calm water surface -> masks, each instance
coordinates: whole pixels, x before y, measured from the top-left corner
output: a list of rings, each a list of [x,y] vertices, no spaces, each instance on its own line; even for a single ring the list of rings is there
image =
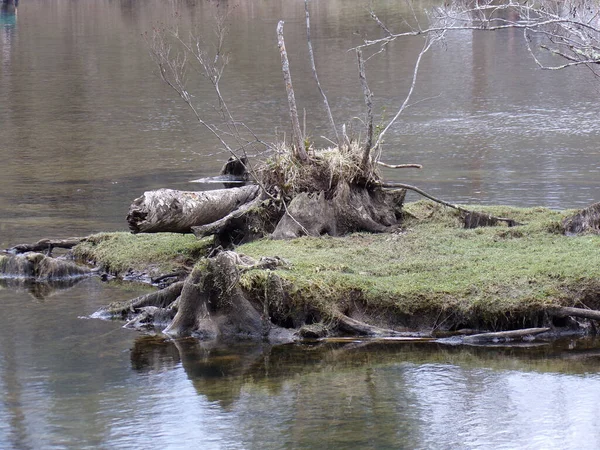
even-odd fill
[[[0,448],[230,448],[234,449],[293,448],[600,448],[600,348],[595,341],[512,349],[451,348],[432,344],[347,343],[281,347],[241,346],[219,347],[187,340],[172,342],[122,329],[121,324],[83,319],[103,304],[140,295],[146,288],[88,280],[66,289],[34,288],[7,282],[0,285]],[[181,189],[209,188],[187,183],[192,179],[216,174],[227,156],[158,78],[141,34],[178,15],[186,29],[194,22],[209,41],[215,2],[156,0],[22,0],[17,15],[12,9],[0,10],[0,247],[50,236],[63,237],[127,228],[124,219],[130,201],[146,190],[162,187]],[[423,163],[423,171],[384,173],[388,179],[410,181],[453,202],[576,208],[600,200],[597,97],[600,85],[585,71],[541,72],[528,57],[518,33],[481,34],[466,32],[450,36],[446,44],[426,55],[415,100],[434,98],[416,104],[386,139],[384,161]],[[222,85],[235,115],[267,141],[274,141],[289,129],[274,30],[278,19],[286,20],[286,35],[299,107],[306,109],[307,129],[318,144],[330,133],[306,61],[303,2],[262,0],[220,3],[231,7],[228,44],[231,60]],[[338,123],[356,127],[364,110],[351,47],[379,34],[359,0],[313,0],[313,36],[319,74]],[[367,66],[378,117],[390,118],[404,97],[420,40],[395,43]],[[406,12],[398,1],[375,1],[380,17],[397,30]],[[213,118],[211,91],[202,84],[192,90],[207,117]]]

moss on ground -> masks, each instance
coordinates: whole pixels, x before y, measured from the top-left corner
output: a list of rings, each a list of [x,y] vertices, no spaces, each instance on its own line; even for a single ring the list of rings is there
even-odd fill
[[[544,208],[476,207],[478,211],[514,219],[526,225],[510,228],[501,226],[475,229],[463,229],[456,211],[428,202],[424,201],[406,205],[406,211],[409,216],[402,231],[395,234],[370,234],[360,233],[341,238],[304,238],[288,241],[262,240],[241,246],[237,250],[252,257],[277,256],[287,261],[289,267],[277,270],[277,274],[292,285],[292,296],[299,302],[331,303],[346,309],[353,300],[372,311],[387,311],[393,315],[437,317],[435,321],[449,320],[456,326],[482,325],[494,328],[502,328],[522,322],[522,326],[538,324],[545,309],[553,305],[598,307],[600,288],[600,237],[596,235],[569,237],[560,234],[560,220],[574,211],[554,211]],[[242,282],[247,286],[259,290],[265,278],[258,271],[245,273]]]
[[[157,275],[176,271],[184,267],[190,267],[199,259],[207,255],[213,242],[210,238],[199,240],[193,235],[189,234],[185,235],[172,233],[134,234],[123,232],[115,232],[113,233],[102,233],[90,236],[87,240],[74,248],[73,253],[76,259],[90,262],[100,267],[107,272],[117,275],[127,272],[143,272],[152,275]]]

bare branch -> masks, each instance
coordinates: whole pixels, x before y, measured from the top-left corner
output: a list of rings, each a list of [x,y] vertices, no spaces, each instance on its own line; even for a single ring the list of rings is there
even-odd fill
[[[308,7],[308,0],[305,0],[306,29],[307,31],[307,41],[313,76],[314,77],[319,91],[323,99],[328,116],[338,147],[340,147],[341,143],[333,117],[326,94],[323,90],[319,81],[317,73],[316,68],[313,50],[310,34],[310,19]]]
[[[291,121],[292,123],[292,134],[293,145],[295,148],[295,156],[299,158],[303,162],[307,161],[308,157],[305,149],[298,116],[291,76],[283,34],[283,29],[284,21],[280,20],[277,26],[278,46],[280,51],[282,67],[287,94]]]
[[[361,84],[367,110],[366,124],[367,126],[367,135],[361,165],[362,169],[366,169],[370,161],[370,157],[373,135],[373,124],[372,101],[372,94],[369,88],[366,78],[364,59],[363,59],[361,50],[357,48],[356,52],[358,61],[359,77]]]
[[[435,42],[443,38],[445,31],[440,32],[442,33],[428,35],[425,43],[416,60],[413,72],[411,85],[402,105],[392,119],[380,133],[373,147],[376,148],[381,145],[384,136],[390,128],[404,111],[408,107],[410,99],[414,91],[421,61],[423,56],[431,47]]]

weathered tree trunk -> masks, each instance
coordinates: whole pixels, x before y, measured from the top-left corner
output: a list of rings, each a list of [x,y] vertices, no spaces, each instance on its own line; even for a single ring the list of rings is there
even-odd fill
[[[133,233],[146,232],[166,232],[191,233],[193,227],[212,223],[224,217],[241,206],[255,199],[259,195],[260,187],[253,185],[235,188],[201,192],[181,191],[166,189],[145,192],[143,196],[134,200],[130,207],[127,219],[130,229]]]

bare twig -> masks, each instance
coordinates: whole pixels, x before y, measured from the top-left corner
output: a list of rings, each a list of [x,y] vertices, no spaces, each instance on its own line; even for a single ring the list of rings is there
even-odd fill
[[[295,148],[295,156],[303,162],[307,161],[308,157],[304,145],[303,137],[301,131],[296,104],[287,54],[284,41],[283,30],[284,21],[280,20],[277,26],[278,46],[280,51],[282,67],[287,94],[291,121],[292,123],[292,135],[293,145]]]
[[[377,164],[387,168],[396,169],[411,168],[422,169],[423,166],[420,164],[402,164],[392,165],[381,162],[382,161],[377,161]]]
[[[395,115],[381,132],[372,148],[376,148],[380,146],[385,135],[392,125],[396,122],[399,117],[405,110],[408,106],[412,95],[414,91],[421,61],[423,57],[435,42],[441,40],[443,37],[445,32],[443,29],[440,33],[428,35],[424,45],[418,56],[414,67],[411,85],[407,94],[401,106]]]
[[[308,0],[305,0],[306,29],[307,31],[307,41],[313,76],[314,77],[319,91],[323,99],[330,124],[336,140],[338,147],[340,147],[341,143],[333,117],[326,94],[323,90],[319,81],[315,63],[314,55],[313,50],[310,33],[310,19],[308,7]]]
[[[591,0],[566,0],[562,1],[546,0],[531,1],[509,0],[500,1],[494,0],[480,0],[476,2],[465,0],[451,0],[444,2],[443,6],[435,8],[429,14],[431,25],[426,27],[417,26],[413,26],[409,31],[393,33],[386,29],[386,36],[379,39],[367,40],[359,47],[384,46],[401,37],[430,35],[448,31],[472,30],[496,31],[510,29],[524,29],[529,52],[539,67],[548,70],[559,70],[574,66],[585,65],[598,76],[596,68],[600,63],[600,28],[599,24],[600,8],[599,3]],[[547,43],[540,42],[538,48],[570,61],[564,64],[552,65],[542,63],[531,46],[527,37],[528,33],[534,33]]]

